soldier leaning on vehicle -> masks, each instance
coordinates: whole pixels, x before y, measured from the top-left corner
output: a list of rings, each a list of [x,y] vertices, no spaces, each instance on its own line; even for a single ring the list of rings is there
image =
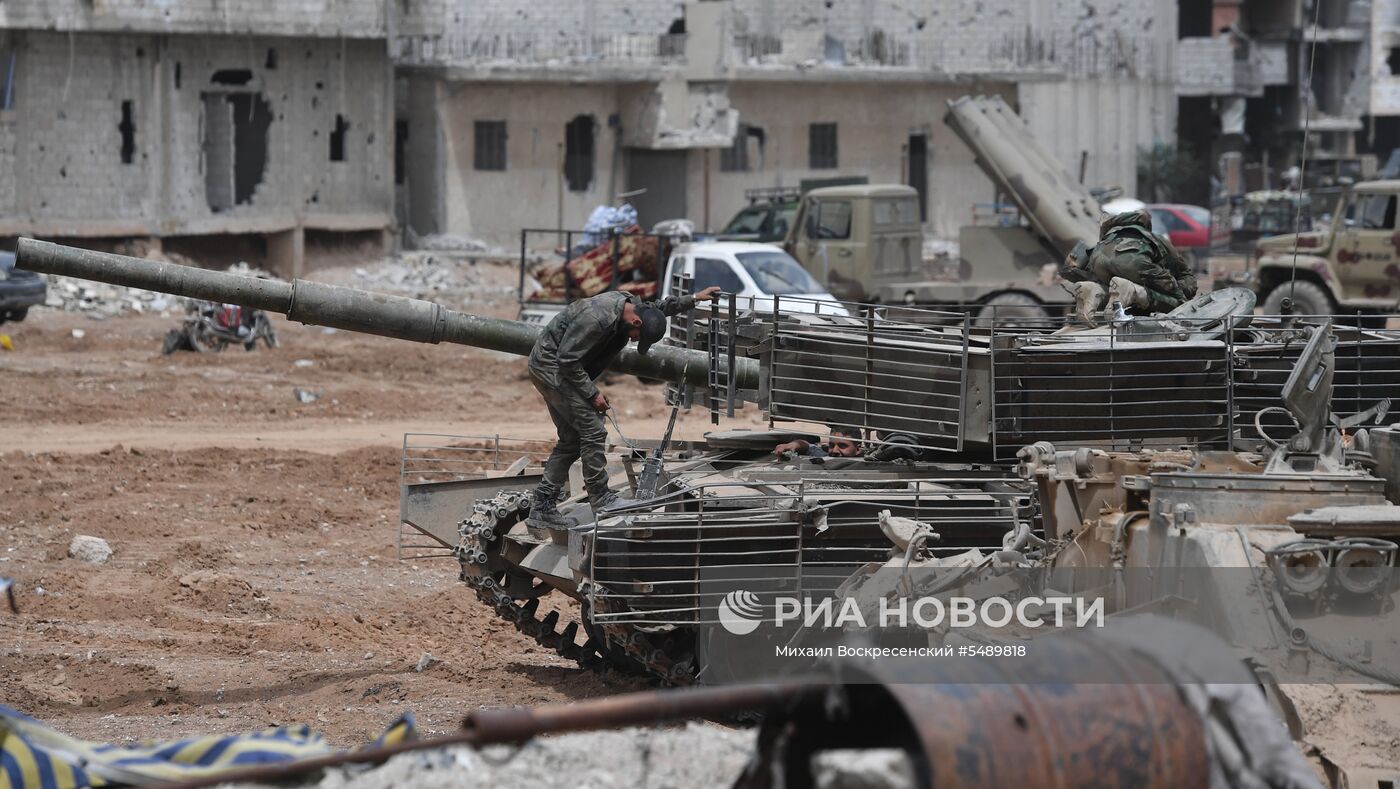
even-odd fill
[[[1197,286],[1194,273],[1170,241],[1153,233],[1151,215],[1144,209],[1108,217],[1102,222],[1099,242],[1085,255],[1080,247],[1066,259],[1060,275],[1070,283],[1076,298],[1076,314],[1087,323],[1094,325],[1094,314],[1104,306],[1105,297],[1129,310],[1144,314],[1167,313],[1196,296]]]

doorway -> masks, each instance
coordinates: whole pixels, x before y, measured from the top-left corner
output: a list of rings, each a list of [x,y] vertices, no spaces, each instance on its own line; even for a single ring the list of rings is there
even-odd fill
[[[212,211],[218,213],[239,205],[250,204],[266,172],[268,145],[267,139],[272,117],[269,105],[261,94],[246,92],[219,92],[202,93],[204,116],[202,149],[204,157],[207,202]]]
[[[657,151],[645,149],[627,149],[627,192],[645,189],[643,193],[632,196],[629,201],[638,211],[639,223],[644,230],[665,219],[687,218],[687,151]]]

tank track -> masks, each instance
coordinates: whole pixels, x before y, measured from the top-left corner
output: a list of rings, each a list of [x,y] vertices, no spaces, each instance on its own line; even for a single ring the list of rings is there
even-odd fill
[[[639,631],[633,626],[617,624],[584,625],[585,641],[580,646],[576,639],[581,622],[573,621],[559,629],[560,613],[554,610],[542,616],[538,614],[539,600],[553,589],[518,569],[502,555],[503,535],[528,515],[532,496],[527,492],[505,492],[488,501],[475,503],[473,514],[458,525],[461,541],[454,552],[461,567],[460,577],[495,614],[544,647],[588,669],[602,673],[610,669],[643,674],[671,685],[688,685],[695,675],[693,657],[678,638]]]

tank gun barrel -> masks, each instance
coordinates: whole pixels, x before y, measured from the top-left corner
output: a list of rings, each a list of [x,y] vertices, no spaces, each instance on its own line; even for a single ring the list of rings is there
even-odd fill
[[[300,280],[288,282],[256,278],[76,248],[25,238],[19,240],[16,265],[25,270],[102,282],[209,301],[228,303],[281,314],[297,322],[426,343],[449,342],[528,356],[541,328],[516,321],[484,317],[445,308],[434,302]],[[709,355],[701,351],[656,345],[644,356],[627,347],[614,362],[611,369],[657,379],[707,386]],[[758,366],[754,359],[738,359],[734,384],[741,388],[758,388]]]

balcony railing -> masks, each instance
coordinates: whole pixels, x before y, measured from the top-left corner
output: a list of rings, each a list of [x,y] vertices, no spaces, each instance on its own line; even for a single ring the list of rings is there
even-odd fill
[[[684,61],[686,36],[682,34],[618,34],[591,36],[553,36],[531,33],[484,33],[473,35],[458,34],[402,36],[398,39],[396,57],[400,63],[410,65],[466,65],[479,64],[531,66],[596,64],[600,63],[661,64]]]

